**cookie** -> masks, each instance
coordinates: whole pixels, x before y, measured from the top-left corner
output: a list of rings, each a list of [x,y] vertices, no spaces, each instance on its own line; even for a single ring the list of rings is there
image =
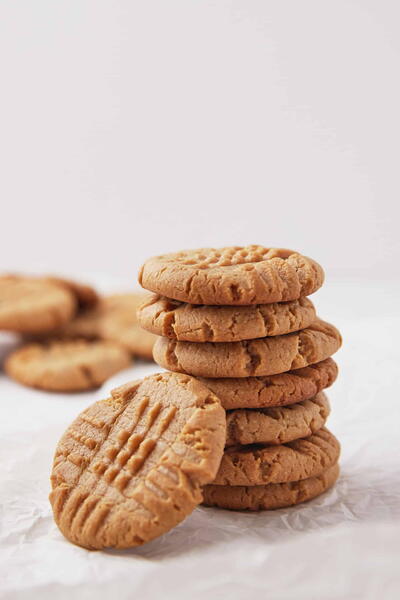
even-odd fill
[[[52,488],[50,498],[56,523],[65,537],[76,544],[93,550],[108,547],[123,548],[140,545],[164,533],[182,521],[202,500],[202,486],[213,480],[222,456],[226,433],[225,414],[216,396],[192,377],[163,372],[112,390],[111,398],[95,403],[80,414],[63,435],[57,447],[51,476]]]
[[[79,309],[87,309],[96,306],[99,300],[99,296],[94,288],[84,283],[71,280],[55,276],[47,276],[45,280],[65,288],[71,292],[76,297]]]
[[[339,467],[337,463],[319,475],[298,481],[282,483],[252,486],[234,486],[206,485],[203,489],[204,500],[203,504],[209,506],[215,506],[226,509],[235,510],[250,510],[254,511],[276,509],[296,505],[319,496],[333,486],[339,475]]]
[[[78,391],[96,388],[118,371],[128,367],[131,363],[131,358],[128,352],[117,344],[102,341],[92,342],[79,340],[75,341],[61,341],[44,344],[28,344],[10,354],[6,360],[4,367],[9,376],[25,385],[50,391]]]
[[[138,320],[143,328],[157,335],[180,341],[201,342],[231,342],[285,334],[303,329],[309,326],[316,318],[315,308],[309,299],[304,297],[297,300],[287,302],[235,307],[231,306],[211,306],[187,304],[157,295],[152,295],[138,310]]]
[[[275,375],[263,377],[231,378],[198,378],[218,396],[223,407],[227,410],[246,408],[257,408],[289,405],[311,398],[324,389],[331,386],[337,377],[338,371],[337,365],[333,359],[329,358],[303,368]]]
[[[82,310],[70,321],[56,331],[51,332],[51,336],[60,339],[73,339],[96,340],[100,338],[100,329],[102,313],[100,305],[98,305],[93,308]]]
[[[301,480],[319,475],[338,461],[340,450],[339,442],[327,429],[323,428],[306,438],[298,439],[283,445],[265,445],[233,446],[225,449],[218,472],[214,481],[213,485],[247,486],[264,485],[272,483],[282,483]]]
[[[123,346],[134,355],[147,359],[152,360],[152,351],[156,336],[142,329],[137,320],[136,311],[148,295],[142,294],[131,293],[129,294],[117,294],[104,298],[102,302],[102,313],[100,327],[100,338],[116,342]]]
[[[236,342],[205,343],[183,342],[173,340],[163,337],[158,337],[153,348],[154,360],[161,366],[172,371],[186,373],[202,377],[212,378],[262,376],[272,375],[307,366],[324,360],[336,352],[341,344],[341,336],[337,329],[332,325],[318,319],[311,325],[302,331],[280,336],[260,338],[255,340]]]
[[[25,335],[23,339],[32,342],[46,343],[57,340],[69,340],[80,339],[92,341],[100,339],[100,329],[102,314],[100,302],[96,307],[81,310],[69,321],[62,326],[39,334],[32,335]]]
[[[246,247],[208,248],[183,251],[154,257],[145,262],[139,273],[139,282],[144,288],[166,297],[194,304],[219,305],[248,305],[295,300],[313,293],[322,286],[324,275],[321,266],[311,259],[290,250],[251,245]]]
[[[70,320],[75,314],[77,302],[71,291],[53,282],[35,278],[9,275],[0,277],[0,330],[12,331],[17,333],[30,334],[40,333],[58,328]]]
[[[226,416],[227,420],[227,437],[226,446],[264,443],[272,445],[283,444],[297,439],[306,437],[316,432],[323,427],[330,412],[329,402],[325,394],[321,392],[315,397],[302,402],[283,407],[259,409],[247,409],[228,411]]]

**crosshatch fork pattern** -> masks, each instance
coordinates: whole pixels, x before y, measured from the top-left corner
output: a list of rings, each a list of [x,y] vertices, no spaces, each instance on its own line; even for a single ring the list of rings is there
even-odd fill
[[[197,268],[220,267],[256,263],[276,257],[286,259],[295,252],[290,250],[271,248],[266,248],[262,246],[252,245],[245,247],[238,246],[218,249],[212,248],[208,248],[191,251],[183,251],[175,254],[173,259],[177,262],[186,265],[196,266]]]
[[[56,519],[64,534],[81,544],[80,537],[95,539],[101,529],[107,529],[108,522],[114,518],[122,506],[139,514],[143,518],[152,519],[159,525],[157,514],[160,502],[173,505],[183,519],[180,503],[191,502],[193,506],[201,500],[200,483],[190,474],[192,470],[201,472],[203,457],[212,450],[211,439],[203,435],[201,425],[191,424],[191,417],[198,408],[191,402],[184,403],[179,407],[155,395],[137,394],[137,386],[116,402],[104,401],[97,403],[82,413],[62,438],[54,461],[52,503]],[[184,491],[179,490],[179,503],[174,501],[173,494],[184,485]],[[221,426],[223,412],[216,399],[214,404],[221,412]],[[212,437],[221,428],[209,431]],[[141,543],[141,537],[136,535],[136,543]],[[218,463],[211,471],[214,476]]]

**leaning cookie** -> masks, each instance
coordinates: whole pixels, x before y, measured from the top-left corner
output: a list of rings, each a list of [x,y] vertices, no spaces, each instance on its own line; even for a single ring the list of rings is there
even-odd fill
[[[67,392],[87,390],[98,387],[114,374],[131,365],[131,358],[128,352],[120,346],[111,342],[97,341],[91,342],[83,340],[75,340],[73,341],[61,341],[42,344],[36,343],[23,346],[9,355],[5,362],[4,367],[7,374],[18,382],[30,387],[51,391],[63,391]]]
[[[231,342],[285,334],[307,328],[316,318],[315,308],[307,297],[287,302],[245,306],[216,306],[196,305],[184,303],[161,296],[152,294],[138,309],[138,320],[143,328],[157,335],[180,341],[199,342]]]
[[[323,392],[308,400],[287,406],[261,409],[240,409],[227,412],[227,437],[226,446],[254,444],[260,443],[274,445],[283,444],[312,435],[324,426],[330,412],[329,400]]]
[[[158,338],[154,346],[153,355],[156,362],[161,366],[172,371],[187,373],[197,376],[209,378],[223,378],[273,375],[300,368],[322,361],[334,354],[341,346],[341,336],[338,330],[332,325],[321,320],[317,319],[312,325],[301,331],[280,336],[261,338],[250,341],[210,343],[179,342],[162,337]]]
[[[325,427],[308,437],[280,445],[263,445],[235,446],[226,448],[216,477],[212,484],[217,485],[244,486],[263,485],[271,483],[281,483],[300,480],[319,475],[338,461],[340,450],[339,441]]]
[[[202,500],[202,486],[213,481],[222,455],[226,433],[225,415],[216,396],[199,382],[188,376],[169,373],[162,373],[123,386],[112,391],[110,398],[97,402],[81,413],[65,432],[57,447],[51,476],[52,488],[50,498],[56,523],[65,537],[75,544],[92,549],[133,547],[147,542],[171,529],[189,515]]]
[[[238,486],[206,485],[203,489],[204,500],[202,504],[232,510],[249,510],[253,511],[277,509],[296,505],[313,499],[325,492],[334,485],[339,475],[339,467],[337,463],[318,475],[302,480],[284,483],[250,486]]]

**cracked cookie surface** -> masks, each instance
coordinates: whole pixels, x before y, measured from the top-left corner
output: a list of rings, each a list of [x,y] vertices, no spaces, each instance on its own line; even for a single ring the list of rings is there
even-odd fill
[[[235,510],[271,510],[296,505],[319,496],[333,486],[339,475],[339,465],[335,464],[319,475],[298,481],[282,483],[252,486],[236,486],[206,485],[203,490],[204,497],[203,504],[209,506],[215,506],[226,509]]]
[[[291,250],[252,245],[244,247],[207,248],[183,251],[154,257],[146,261],[139,272],[139,282],[144,288],[166,297],[194,304],[219,305],[243,305],[260,304],[293,300],[311,294],[321,287],[324,277],[322,267],[311,259]]]
[[[172,371],[187,373],[197,376],[211,378],[268,376],[304,367],[324,360],[332,355],[341,347],[341,335],[334,326],[321,320],[317,319],[312,325],[301,331],[284,335],[239,342],[201,343],[175,341],[164,337],[159,337],[154,345],[153,354],[155,361],[161,366]]]
[[[28,386],[51,391],[78,391],[96,388],[114,374],[131,365],[131,358],[128,352],[117,344],[100,341],[91,342],[82,340],[75,341],[61,341],[44,344],[35,343],[23,346],[9,355],[5,362],[4,368],[8,375],[20,383]]]
[[[270,446],[261,444],[245,446],[235,446],[226,448],[216,477],[212,483],[216,485],[245,486],[263,485],[271,483],[282,483],[300,480],[319,475],[338,461],[340,450],[339,441],[325,427],[305,438],[295,440],[286,444]]]
[[[325,394],[321,392],[313,398],[302,402],[283,407],[259,409],[240,409],[227,412],[227,437],[226,446],[263,443],[273,445],[282,444],[311,435],[323,427],[330,413],[329,401]]]
[[[215,395],[202,384],[189,376],[166,373],[161,373],[113,390],[109,399],[97,402],[82,412],[66,431],[59,442],[55,454],[51,477],[52,487],[50,498],[56,523],[65,537],[74,543],[92,549],[111,547],[122,548],[137,546],[164,533],[182,521],[202,500],[202,486],[214,479],[222,455],[226,433],[225,413]]]
[[[138,310],[138,319],[143,328],[157,335],[180,341],[203,342],[231,342],[284,334],[303,329],[310,325],[316,318],[315,308],[310,300],[304,297],[297,300],[287,302],[245,306],[212,306],[188,304],[157,295],[151,295]]]
[[[275,375],[262,377],[230,378],[198,378],[218,396],[223,407],[227,410],[246,408],[272,407],[289,405],[312,397],[322,390],[332,385],[337,378],[338,370],[337,365],[333,359],[329,358],[322,361],[303,368]]]

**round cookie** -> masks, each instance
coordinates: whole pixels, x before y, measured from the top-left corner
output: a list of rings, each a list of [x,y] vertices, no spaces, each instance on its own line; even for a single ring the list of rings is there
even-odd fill
[[[255,511],[276,509],[296,505],[319,496],[333,486],[339,475],[339,465],[335,464],[319,475],[298,481],[285,483],[250,486],[233,486],[207,485],[203,487],[204,505],[233,510],[250,510]]]
[[[301,331],[280,336],[261,338],[249,341],[210,343],[179,342],[163,337],[157,338],[153,351],[154,360],[161,366],[172,371],[187,373],[197,376],[211,378],[262,376],[272,375],[307,366],[321,361],[332,355],[341,347],[341,335],[334,326],[319,319],[307,328]]]
[[[232,378],[198,378],[218,396],[223,407],[227,410],[246,408],[259,408],[290,405],[311,398],[324,389],[331,386],[337,377],[338,371],[337,365],[331,357],[322,361],[303,368],[275,375],[262,377]]]
[[[104,298],[102,302],[102,312],[100,326],[100,338],[116,342],[122,345],[134,355],[150,360],[152,360],[152,351],[156,336],[141,328],[136,317],[136,312],[139,307],[147,296],[147,294],[138,293],[131,293],[127,294],[117,294]]]
[[[169,373],[162,373],[126,385],[111,391],[111,398],[95,403],[80,414],[63,435],[57,447],[51,476],[52,490],[50,497],[55,520],[61,531],[71,542],[90,549],[98,549],[107,547],[124,548],[140,545],[164,533],[182,521],[202,500],[202,486],[214,479],[223,451],[226,433],[225,414],[216,396],[200,383],[191,377]]]
[[[271,483],[282,483],[301,480],[319,475],[338,461],[340,450],[340,446],[335,436],[323,427],[317,432],[306,438],[298,439],[283,445],[270,446],[266,445],[235,446],[226,448],[216,477],[212,483],[216,485],[243,486],[265,485]]]
[[[81,311],[70,321],[56,331],[51,333],[52,337],[56,337],[58,339],[75,339],[94,340],[99,339],[100,335],[101,311],[100,305],[87,309]]]
[[[297,439],[309,436],[323,427],[330,412],[329,402],[325,394],[321,392],[313,398],[284,407],[280,407],[260,409],[247,409],[228,411],[226,416],[227,420],[227,435],[226,446],[253,444],[260,443],[274,445],[287,443]]]
[[[55,276],[47,276],[44,280],[60,286],[68,290],[75,296],[80,309],[87,309],[96,306],[99,300],[99,296],[94,288],[86,284]]]
[[[24,336],[26,340],[31,341],[44,343],[57,340],[70,340],[79,339],[92,341],[100,338],[100,328],[102,312],[100,302],[96,307],[81,310],[69,321],[62,326],[58,328],[41,334],[29,335]]]
[[[71,291],[53,282],[35,278],[9,275],[0,277],[0,329],[25,334],[33,334],[45,332],[59,327],[66,323],[75,315],[77,301]]]
[[[325,276],[320,265],[313,260],[291,250],[266,247],[255,245],[245,247],[207,248],[183,251],[154,257],[146,261],[139,272],[139,282],[143,287],[160,295],[194,304],[219,305],[249,305],[294,300],[312,293],[321,287]]]
[[[78,391],[96,388],[118,371],[128,367],[131,363],[131,358],[128,352],[117,344],[101,341],[92,342],[81,340],[74,341],[61,341],[44,344],[35,343],[26,345],[10,354],[6,360],[4,367],[9,376],[25,385],[50,391]]]
[[[211,306],[187,304],[157,295],[152,295],[138,310],[138,320],[143,328],[157,335],[180,341],[199,342],[231,342],[285,334],[303,329],[309,326],[316,318],[315,308],[310,300],[304,297],[288,302],[246,306]]]

